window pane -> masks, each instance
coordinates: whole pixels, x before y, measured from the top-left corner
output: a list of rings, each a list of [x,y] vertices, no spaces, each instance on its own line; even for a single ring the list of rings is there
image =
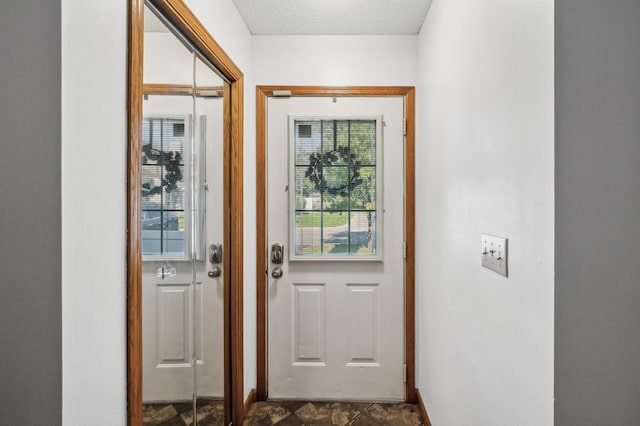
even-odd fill
[[[349,254],[349,212],[340,212],[338,213],[323,213],[323,249],[323,253],[332,255],[339,254]]]
[[[295,253],[300,255],[305,254],[321,254],[321,212],[297,212],[295,216],[296,220],[295,231],[296,238],[295,245]]]
[[[335,165],[346,165],[344,154],[343,154],[349,145],[349,121],[329,120],[331,121],[323,121],[323,137],[322,150],[323,160],[328,160]]]
[[[376,212],[359,212],[357,213],[352,213],[351,219],[350,242],[350,253],[355,253],[365,255],[372,255],[376,254]]]
[[[363,165],[376,165],[376,132],[375,121],[351,121],[350,145],[351,153],[355,154],[355,158]]]
[[[296,121],[295,126],[296,165],[309,165],[311,155],[320,151],[320,141],[321,133],[320,131],[321,125],[319,121]]]
[[[376,170],[375,166],[361,167],[355,181],[360,182],[357,186],[355,186],[351,192],[351,210],[375,210],[376,204]]]
[[[161,255],[161,230],[148,230],[143,227],[142,234],[142,251],[144,255]],[[144,218],[144,212],[143,215]]]
[[[309,177],[309,167],[305,166],[297,166],[296,171],[295,198],[296,196],[295,209],[298,210],[320,210],[320,204],[321,200],[320,191],[315,188],[315,184]]]
[[[183,161],[185,132],[184,134],[184,119],[162,119],[162,150],[167,153],[180,153],[182,156],[181,162]]]
[[[143,122],[142,137],[142,164],[160,164],[161,160],[160,151],[162,151],[162,119],[145,119]]]
[[[344,209],[348,209],[348,190],[350,178],[350,171],[347,167],[339,166],[323,168],[323,178],[324,189],[323,208],[327,210]]]
[[[162,184],[162,168],[155,165],[150,166],[148,165],[142,165],[142,195],[144,200],[154,201],[160,204],[161,198]]]
[[[142,145],[146,144],[150,142],[151,126],[151,120],[149,119],[144,119],[142,125]]]
[[[170,255],[184,255],[184,214],[175,212],[165,212],[163,220],[164,231],[163,236],[163,253]]]
[[[169,166],[164,168],[163,205],[163,209],[174,210],[184,210],[185,206],[184,202],[185,196],[184,166],[174,167]]]
[[[322,154],[334,150],[334,125],[333,121],[321,121],[322,127]]]

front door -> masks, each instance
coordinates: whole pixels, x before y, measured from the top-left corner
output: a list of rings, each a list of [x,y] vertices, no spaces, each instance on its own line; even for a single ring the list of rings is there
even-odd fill
[[[270,251],[267,297],[268,309],[268,385],[270,398],[351,400],[404,400],[404,191],[404,98],[399,97],[313,97],[269,98],[267,118],[267,239]]]

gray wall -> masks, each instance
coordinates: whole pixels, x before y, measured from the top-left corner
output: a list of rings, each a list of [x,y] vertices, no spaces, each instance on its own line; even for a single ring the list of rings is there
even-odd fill
[[[60,2],[49,0],[3,1],[0,19],[0,271],[0,425],[57,425],[61,423],[61,238],[60,154],[61,140],[60,117],[60,73],[61,43]]]
[[[636,0],[556,0],[556,256],[555,369],[556,425],[640,425],[640,2]]]

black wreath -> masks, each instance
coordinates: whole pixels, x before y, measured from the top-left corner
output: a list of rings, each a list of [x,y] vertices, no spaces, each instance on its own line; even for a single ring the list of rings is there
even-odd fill
[[[309,160],[309,166],[305,175],[314,185],[315,189],[321,192],[325,192],[331,195],[339,195],[345,197],[348,195],[348,191],[351,191],[364,182],[360,175],[361,161],[356,161],[356,154],[352,153],[350,148],[339,146],[337,149],[323,153],[317,152],[310,155]],[[334,165],[340,157],[347,166],[349,173],[349,182],[335,186],[329,186],[324,176],[323,171],[323,167]]]
[[[180,151],[163,151],[152,148],[151,143],[142,146],[142,163],[146,165],[149,160],[157,162],[165,167],[166,172],[161,182],[161,185],[152,187],[148,182],[142,184],[142,190],[143,196],[150,196],[161,193],[164,188],[167,193],[170,193],[178,188],[177,183],[183,180],[183,175],[181,169],[183,159]]]

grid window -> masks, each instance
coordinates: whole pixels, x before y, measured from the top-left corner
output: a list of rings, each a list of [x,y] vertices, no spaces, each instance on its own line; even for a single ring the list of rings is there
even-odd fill
[[[142,141],[142,255],[149,256],[186,257],[185,235],[185,141],[185,118],[154,118],[148,117],[143,119]]]
[[[294,170],[292,174],[295,202],[293,218],[295,257],[338,257],[347,256],[351,258],[375,257],[379,253],[377,239],[379,226],[377,213],[378,193],[378,167],[377,160],[378,140],[376,120],[295,120],[293,132]]]

